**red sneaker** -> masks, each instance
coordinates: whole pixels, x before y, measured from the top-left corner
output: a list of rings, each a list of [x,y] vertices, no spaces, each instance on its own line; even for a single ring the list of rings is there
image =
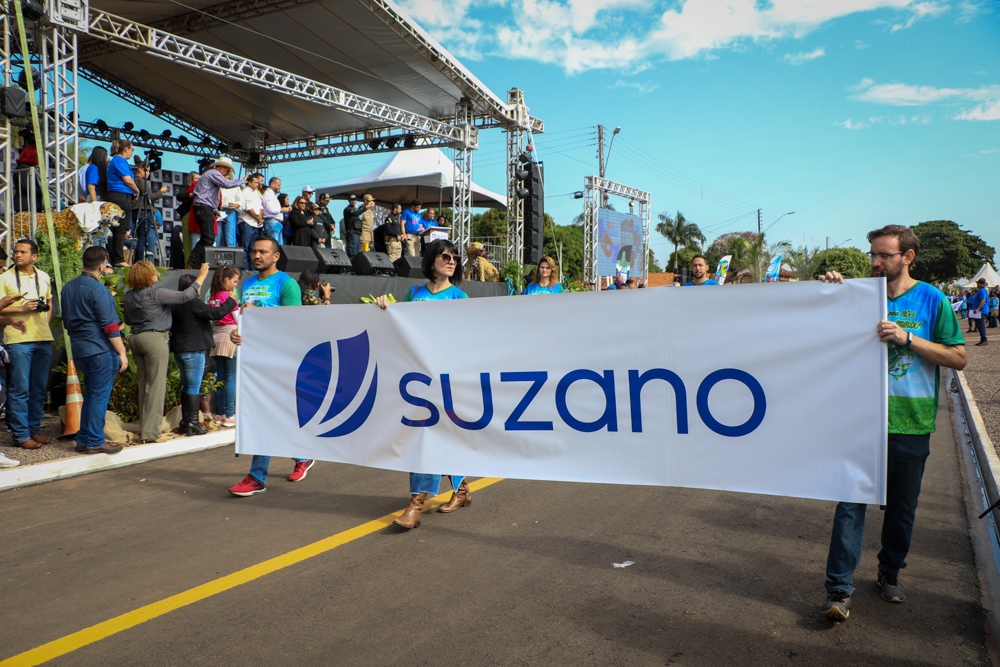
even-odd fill
[[[235,496],[244,497],[250,496],[262,493],[266,491],[266,487],[252,477],[248,475],[242,482],[229,489],[230,493]]]
[[[287,479],[291,482],[295,482],[300,481],[305,478],[308,472],[315,463],[315,460],[308,460],[306,461],[296,461],[294,471]]]

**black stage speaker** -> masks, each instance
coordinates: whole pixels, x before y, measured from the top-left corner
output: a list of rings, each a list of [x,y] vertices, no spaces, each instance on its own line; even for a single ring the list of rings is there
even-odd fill
[[[351,260],[345,250],[333,248],[315,248],[314,251],[318,259],[318,272],[327,274],[348,273],[351,271],[353,266]]]
[[[355,275],[379,275],[392,276],[396,273],[393,265],[388,256],[383,253],[368,251],[360,252],[353,258],[353,267]]]
[[[422,269],[422,258],[409,255],[403,255],[393,263],[397,275],[401,277],[418,279],[423,278]]]
[[[2,113],[11,118],[26,118],[29,112],[27,104],[27,93],[18,88],[12,87],[3,87],[0,96],[0,104]]]
[[[277,262],[277,266],[278,270],[290,273],[300,273],[308,269],[318,270],[319,261],[315,253],[311,247],[307,246],[298,246],[282,245],[280,248],[280,256]]]
[[[228,265],[233,266],[242,271],[245,265],[244,260],[244,249],[241,247],[209,247],[205,249],[205,260],[213,270],[221,265]]]

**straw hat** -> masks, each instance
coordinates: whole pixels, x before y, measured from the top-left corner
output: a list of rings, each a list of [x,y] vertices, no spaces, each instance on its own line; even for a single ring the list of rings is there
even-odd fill
[[[230,170],[235,171],[235,168],[230,158],[226,157],[218,157],[215,162],[211,163],[208,167],[210,169],[214,168],[218,166],[227,166]]]

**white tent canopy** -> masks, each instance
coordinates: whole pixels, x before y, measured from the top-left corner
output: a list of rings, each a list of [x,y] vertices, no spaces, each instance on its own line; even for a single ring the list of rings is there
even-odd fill
[[[452,206],[453,200],[454,165],[439,148],[409,150],[397,152],[387,161],[365,176],[329,186],[317,188],[317,197],[326,194],[333,198],[346,199],[352,194],[361,199],[364,194],[370,194],[379,202],[391,204],[400,203],[405,207],[415,199],[427,204]],[[472,207],[506,208],[506,197],[487,190],[472,182]]]
[[[969,282],[963,285],[963,288],[970,289],[976,287],[977,281],[981,278],[985,279],[988,287],[992,288],[1000,285],[1000,276],[990,263],[986,262]]]

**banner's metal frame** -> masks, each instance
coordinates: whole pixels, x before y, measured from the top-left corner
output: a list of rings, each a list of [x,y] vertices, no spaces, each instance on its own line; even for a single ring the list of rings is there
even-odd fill
[[[599,248],[598,229],[598,217],[604,195],[615,195],[639,203],[638,217],[643,221],[644,234],[642,260],[642,281],[648,279],[648,265],[650,222],[650,193],[605,179],[598,176],[586,176],[585,180],[584,195],[584,241],[583,280],[585,285],[599,290],[598,252]]]
[[[12,162],[11,158],[12,144],[12,125],[9,118],[4,115],[0,115],[0,149],[2,164],[0,168],[0,206],[4,210],[0,220],[0,243],[9,258],[10,255],[10,232],[13,221]],[[3,33],[0,38],[0,65],[2,69],[3,87],[9,87],[12,82],[11,42],[11,35],[16,28],[12,25],[12,16],[6,12],[6,6],[0,14],[0,27]]]

